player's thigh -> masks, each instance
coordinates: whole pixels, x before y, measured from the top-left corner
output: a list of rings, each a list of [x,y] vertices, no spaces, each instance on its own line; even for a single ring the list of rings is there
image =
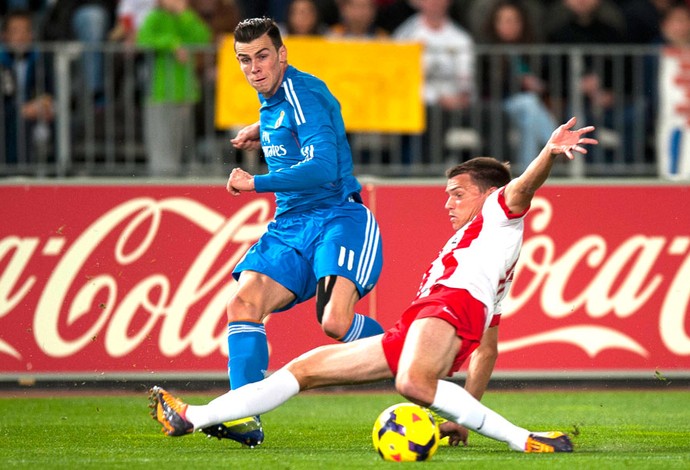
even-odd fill
[[[267,315],[274,311],[279,310],[294,301],[295,297],[294,293],[265,274],[249,270],[245,270],[241,274],[238,281],[238,287],[230,302],[230,306],[236,305],[245,306],[250,306],[254,313],[250,318],[244,318],[260,321]],[[233,320],[239,320],[243,314],[247,315],[247,309],[243,308],[241,312],[236,312],[238,318],[233,318]],[[230,310],[233,307],[229,307],[228,316],[232,316]]]
[[[346,278],[354,283],[361,297],[367,294],[375,285],[378,280],[383,262],[383,256],[382,243],[378,224],[370,210],[361,204],[350,202],[328,211],[314,254],[314,272],[317,279],[327,276],[334,275]]]
[[[411,325],[407,334],[402,350],[398,366],[398,375],[404,375],[413,380],[424,379],[429,381],[444,377],[448,374],[461,347],[461,340],[457,335],[454,327],[443,319],[429,317],[415,320]]]
[[[314,296],[316,289],[316,280],[310,260],[304,257],[301,252],[285,241],[294,239],[294,235],[287,234],[283,231],[270,229],[252,246],[234,270],[233,275],[239,282],[245,272],[252,271],[266,276],[292,293],[294,297],[290,302],[277,308],[275,311],[287,310],[296,304],[307,300]]]
[[[380,335],[347,343],[332,344],[314,349],[306,353],[289,363],[286,367],[295,375],[303,390],[331,385],[363,383],[392,378],[393,375],[389,368],[385,358]]]

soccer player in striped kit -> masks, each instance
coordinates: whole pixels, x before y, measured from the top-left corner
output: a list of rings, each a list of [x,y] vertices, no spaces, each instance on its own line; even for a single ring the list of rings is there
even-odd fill
[[[261,104],[259,121],[242,129],[231,142],[237,149],[262,149],[269,170],[267,174],[253,175],[239,168],[232,169],[226,189],[235,196],[245,192],[274,193],[276,204],[275,220],[270,223],[267,231],[238,264],[233,273],[239,287],[227,304],[230,387],[234,389],[263,379],[269,360],[263,320],[269,313],[283,311],[316,295],[316,316],[326,334],[342,343],[383,333],[382,327],[374,319],[355,312],[355,304],[375,286],[382,268],[382,243],[377,222],[360,197],[361,185],[353,175],[353,162],[339,103],[320,79],[298,70],[287,63],[287,51],[275,22],[267,17],[243,20],[235,29],[235,51],[239,64],[249,83],[258,93]],[[258,417],[251,420],[206,429],[208,435],[230,438],[253,447],[263,442],[263,432]]]
[[[217,422],[272,410],[303,390],[335,385],[361,383],[394,378],[396,390],[409,401],[429,408],[448,421],[440,424],[441,436],[448,436],[450,445],[467,443],[468,429],[505,443],[514,451],[533,453],[573,452],[572,442],[567,434],[560,432],[533,432],[512,423],[480,402],[492,373],[497,353],[498,325],[502,302],[509,288],[522,243],[524,220],[536,191],[545,183],[557,156],[564,154],[572,160],[573,152],[588,153],[583,146],[598,144],[597,140],[586,136],[595,127],[573,128],[577,119],[572,118],[553,132],[547,144],[519,177],[512,179],[508,166],[488,156],[471,159],[448,170],[446,188],[447,200],[445,205],[454,233],[424,274],[418,293],[396,324],[381,335],[352,343],[321,346],[302,355],[261,382],[230,391],[205,405],[188,405],[157,385],[150,390],[152,416],[159,421],[169,436],[182,436]],[[456,371],[471,356],[464,387],[444,379]]]

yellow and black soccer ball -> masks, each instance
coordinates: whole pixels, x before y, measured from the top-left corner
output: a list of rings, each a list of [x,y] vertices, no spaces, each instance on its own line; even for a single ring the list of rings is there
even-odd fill
[[[423,407],[410,403],[401,403],[392,406],[383,411],[376,420],[372,432],[372,436],[374,448],[384,460],[401,462],[429,460],[437,450],[440,438],[438,426],[430,412]]]

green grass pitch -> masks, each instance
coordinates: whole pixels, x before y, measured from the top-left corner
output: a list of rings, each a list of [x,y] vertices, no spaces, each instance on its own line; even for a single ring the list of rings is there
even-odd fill
[[[295,469],[388,468],[397,465],[414,466],[423,465],[429,468],[547,468],[605,469],[632,468],[690,468],[690,392],[686,389],[659,388],[634,391],[585,391],[562,389],[535,391],[488,391],[483,402],[515,423],[533,430],[561,430],[572,434],[576,448],[573,454],[525,454],[509,451],[506,445],[471,433],[469,447],[454,448],[442,445],[430,462],[406,464],[383,462],[372,448],[370,432],[376,416],[387,406],[405,400],[393,393],[379,392],[306,393],[294,398],[283,406],[263,416],[267,440],[261,447],[254,449],[242,448],[234,442],[208,439],[200,433],[173,439],[162,434],[159,426],[148,414],[146,393],[117,395],[96,392],[86,396],[73,396],[55,391],[53,397],[24,396],[24,392],[4,393],[0,401],[0,463],[3,468],[62,468],[183,469],[188,468]],[[210,393],[193,393],[171,388],[173,392],[190,403],[201,404],[213,398]]]

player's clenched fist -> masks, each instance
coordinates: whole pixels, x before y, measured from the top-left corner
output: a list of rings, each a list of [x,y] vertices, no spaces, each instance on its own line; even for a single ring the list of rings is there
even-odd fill
[[[226,187],[227,191],[233,195],[237,196],[243,191],[254,191],[255,189],[253,176],[240,168],[234,168],[229,177]]]

